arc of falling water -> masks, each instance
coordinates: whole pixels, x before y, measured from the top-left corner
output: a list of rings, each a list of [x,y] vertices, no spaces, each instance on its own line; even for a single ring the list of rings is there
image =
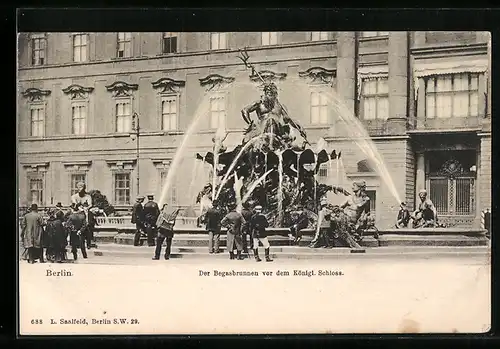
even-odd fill
[[[195,184],[198,177],[199,170],[200,164],[199,160],[195,158],[194,161],[194,169],[192,178],[189,189],[189,193],[188,197],[191,198],[192,198],[192,192]]]
[[[224,176],[222,180],[216,195],[215,194],[215,199],[217,199],[222,189],[226,183],[228,179],[228,178],[235,166],[236,166],[237,162],[245,150],[246,150],[254,143],[258,140],[264,137],[269,135],[269,133],[263,133],[257,136],[256,136],[248,141],[243,147],[237,155],[231,164],[228,170]]]
[[[253,183],[245,195],[242,200],[242,203],[246,202],[249,198],[252,193],[255,189],[264,179],[269,173],[273,171],[273,169],[266,171],[259,179],[258,179]]]
[[[191,136],[195,131],[202,116],[205,115],[205,111],[208,110],[208,100],[205,93],[202,97],[201,103],[199,103],[196,112],[195,110],[194,118],[184,135],[183,139],[180,145],[177,149],[176,153],[168,171],[164,186],[163,186],[160,198],[158,203],[160,207],[165,203],[165,199],[170,188],[171,183],[176,172],[180,164],[182,159],[181,154],[183,154],[186,147]]]
[[[317,175],[316,171],[317,159],[317,155],[315,152],[314,157],[315,155],[315,161],[314,166],[315,164],[313,177],[314,183],[314,191],[313,195],[314,199],[314,204],[317,205]]]

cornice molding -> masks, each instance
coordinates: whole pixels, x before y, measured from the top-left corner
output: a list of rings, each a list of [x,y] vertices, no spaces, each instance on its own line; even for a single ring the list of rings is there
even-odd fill
[[[89,166],[93,163],[92,162],[91,160],[76,160],[74,161],[64,161],[63,164],[65,167],[78,166]]]
[[[417,47],[411,48],[410,51],[412,55],[415,59],[436,58],[441,57],[457,56],[468,55],[473,55],[488,54],[488,47],[487,43],[474,43],[476,44],[456,45],[449,45],[445,46],[441,45],[437,45]]]

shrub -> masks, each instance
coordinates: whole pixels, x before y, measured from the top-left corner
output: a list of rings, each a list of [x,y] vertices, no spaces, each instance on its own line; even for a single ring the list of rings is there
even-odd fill
[[[95,206],[104,211],[106,215],[110,215],[114,213],[115,212],[115,208],[109,203],[107,197],[104,195],[98,190],[90,190],[89,193],[92,199],[93,206]]]

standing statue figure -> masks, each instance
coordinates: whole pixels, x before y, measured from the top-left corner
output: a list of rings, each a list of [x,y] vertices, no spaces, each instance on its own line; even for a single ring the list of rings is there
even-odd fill
[[[277,87],[273,82],[264,84],[263,90],[264,94],[261,99],[253,103],[242,109],[241,113],[245,122],[249,125],[245,133],[246,136],[244,142],[263,133],[269,133],[277,137],[281,142],[290,142],[290,126],[298,130],[301,135],[305,138],[305,133],[302,127],[296,123],[289,117],[286,108],[278,101],[278,92]],[[257,113],[258,121],[254,122],[250,115],[253,112]]]

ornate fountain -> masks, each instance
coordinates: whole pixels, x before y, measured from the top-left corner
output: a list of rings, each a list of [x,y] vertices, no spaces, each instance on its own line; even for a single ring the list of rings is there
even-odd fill
[[[212,179],[199,194],[197,201],[202,204],[217,199],[218,208],[225,214],[232,205],[241,206],[245,202],[262,206],[271,226],[277,228],[290,226],[290,213],[299,207],[308,207],[310,211],[316,212],[321,199],[330,191],[340,195],[350,195],[344,188],[333,185],[320,184],[317,179],[320,166],[331,161],[340,160],[341,154],[334,150],[330,152],[326,150],[326,142],[320,138],[314,150],[309,141],[303,128],[289,116],[285,107],[278,101],[278,93],[275,83],[265,82],[262,77],[248,61],[248,55],[244,50],[239,57],[248,69],[252,69],[252,76],[260,77],[264,94],[260,100],[254,102],[242,109],[242,117],[248,125],[241,143],[229,151],[223,143],[227,135],[220,128],[213,139],[213,151],[205,154],[196,154],[197,159],[211,165],[213,169]],[[251,119],[254,112],[258,118]]]

